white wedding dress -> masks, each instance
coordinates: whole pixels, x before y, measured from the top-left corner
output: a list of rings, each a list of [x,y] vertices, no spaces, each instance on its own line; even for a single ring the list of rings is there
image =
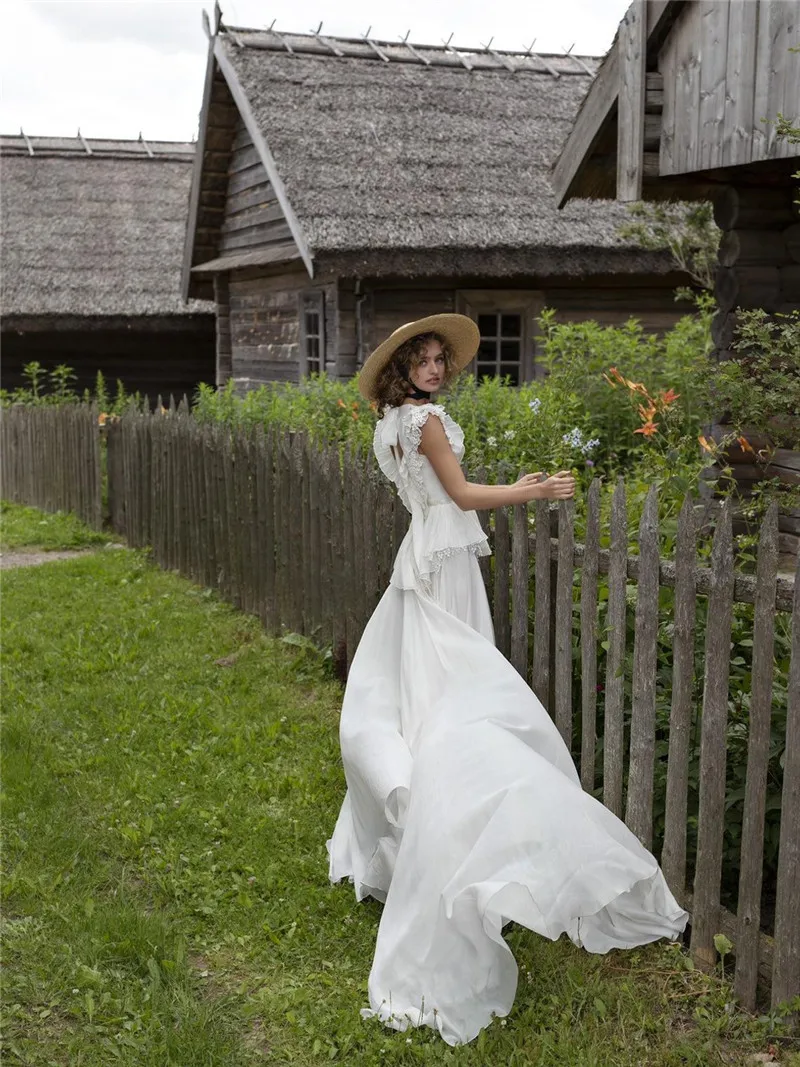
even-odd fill
[[[366,627],[351,666],[343,702],[340,736],[347,791],[329,846],[331,880],[352,879],[357,899],[369,896],[385,901],[369,983],[370,1008],[362,1011],[396,1029],[425,1025],[435,1028],[449,1045],[471,1041],[494,1016],[507,1016],[516,994],[517,965],[501,934],[510,919],[554,941],[563,933],[593,953],[679,936],[688,918],[671,893],[654,858],[620,820],[582,789],[572,759],[550,717],[526,683],[494,645],[492,621],[476,557],[490,552],[476,513],[463,511],[449,498],[419,446],[423,423],[431,416],[440,418],[456,457],[463,456],[463,433],[439,405],[390,408],[376,426],[374,448],[380,467],[396,486],[413,520],[396,558],[391,583]]]

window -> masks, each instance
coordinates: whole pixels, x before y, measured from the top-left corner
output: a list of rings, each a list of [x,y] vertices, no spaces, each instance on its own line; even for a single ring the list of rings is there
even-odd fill
[[[300,374],[306,376],[319,373],[325,370],[324,298],[322,292],[303,293],[300,309]]]
[[[481,339],[476,361],[476,372],[479,378],[486,376],[508,377],[513,385],[519,385],[522,378],[523,362],[523,334],[522,315],[518,313],[495,312],[491,313],[478,314],[477,319]]]
[[[473,365],[475,374],[480,378],[491,376],[507,378],[514,386],[541,375],[535,360],[536,318],[544,304],[542,293],[534,291],[474,290],[458,292],[456,309],[476,320],[480,333],[480,343],[478,353]]]

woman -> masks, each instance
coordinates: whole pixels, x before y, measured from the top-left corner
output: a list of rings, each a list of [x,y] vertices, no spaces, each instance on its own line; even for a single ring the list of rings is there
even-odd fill
[[[361,1012],[397,1029],[428,1024],[452,1045],[472,1040],[493,1016],[507,1016],[515,995],[518,968],[501,934],[504,924],[513,920],[555,941],[565,931],[576,944],[601,953],[680,934],[688,918],[670,892],[655,860],[622,822],[582,789],[571,756],[548,714],[519,674],[495,648],[491,618],[477,559],[490,551],[474,509],[573,497],[574,481],[566,471],[549,478],[530,473],[509,487],[467,483],[459,464],[464,451],[462,430],[429,397],[471,361],[480,342],[476,325],[464,316],[443,313],[403,326],[373,352],[361,371],[360,392],[383,408],[374,436],[375,456],[411,514],[410,529],[398,552],[390,585],[366,627],[352,664],[343,701],[340,736],[347,791],[329,847],[331,880],[352,879],[358,901],[368,896],[385,901],[369,983],[370,1008]]]

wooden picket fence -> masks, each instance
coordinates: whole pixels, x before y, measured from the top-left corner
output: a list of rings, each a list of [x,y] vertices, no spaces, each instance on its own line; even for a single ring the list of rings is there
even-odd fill
[[[16,405],[4,408],[0,414],[0,474],[3,499],[36,507],[49,512],[70,511],[97,530],[102,526],[101,458],[97,408],[90,404],[53,405],[30,406]]]
[[[572,503],[498,509],[490,528],[495,556],[480,561],[493,611],[497,643],[548,708],[579,766],[582,783],[625,821],[647,847],[655,847],[653,825],[657,730],[657,667],[660,588],[673,589],[672,667],[663,846],[658,856],[672,890],[692,913],[690,950],[700,966],[715,965],[714,935],[724,932],[734,944],[736,994],[747,1007],[755,1006],[758,984],[776,1005],[800,994],[800,652],[800,579],[778,576],[778,513],[769,511],[761,529],[755,576],[734,570],[732,520],[727,504],[715,516],[712,552],[707,564],[699,563],[697,509],[688,498],[680,514],[675,561],[659,559],[658,500],[652,490],[641,517],[638,555],[629,555],[624,484],[614,490],[609,548],[601,548],[600,485],[595,481],[588,494],[584,543],[576,544]],[[378,476],[372,456],[313,444],[305,435],[197,423],[184,407],[166,414],[131,412],[106,426],[110,525],[134,547],[150,547],[156,562],[218,592],[242,610],[258,615],[270,632],[295,631],[331,648],[343,676],[367,621],[389,581],[394,557],[408,527],[408,516],[396,495]],[[750,717],[737,912],[731,915],[721,905],[726,797],[727,730],[732,617],[735,603],[754,604]],[[770,750],[775,618],[790,613],[792,637],[774,928],[774,938],[761,933],[765,811]],[[696,848],[687,840],[690,738],[700,729],[699,803]],[[701,708],[694,698],[698,599],[707,599]],[[631,613],[634,621],[632,649],[625,649]],[[635,607],[628,604],[629,586],[636,588]],[[579,657],[573,654],[575,632],[579,635]]]

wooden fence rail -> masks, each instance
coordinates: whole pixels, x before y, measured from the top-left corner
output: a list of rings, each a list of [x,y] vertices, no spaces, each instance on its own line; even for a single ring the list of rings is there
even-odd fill
[[[549,710],[576,759],[584,789],[594,791],[655,853],[676,896],[692,911],[691,951],[701,967],[715,964],[714,935],[724,932],[734,944],[736,994],[751,1009],[760,983],[774,1005],[800,993],[800,640],[800,578],[778,577],[778,516],[773,507],[761,529],[755,577],[734,573],[731,513],[727,505],[718,513],[709,563],[699,563],[697,511],[687,496],[679,515],[675,561],[659,559],[658,498],[652,489],[640,520],[638,556],[628,555],[626,489],[620,480],[612,497],[609,548],[601,548],[600,487],[595,481],[588,494],[584,544],[575,543],[573,503],[497,510],[492,531],[494,557],[480,562],[493,610],[497,644]],[[378,476],[370,456],[313,444],[302,434],[198,424],[184,408],[165,414],[130,413],[107,427],[108,499],[111,525],[135,547],[150,546],[155,560],[207,587],[261,620],[272,633],[288,628],[329,646],[344,674],[367,621],[389,580],[393,559],[408,528],[408,517],[398,498]],[[732,622],[736,603],[753,604],[751,684],[740,851],[736,867],[726,870],[723,843],[731,803],[727,783]],[[775,890],[774,940],[761,932],[766,804],[769,775],[781,774],[771,754],[778,696],[773,691],[776,618],[792,630],[777,870],[769,871]],[[730,888],[731,870],[739,872],[736,915],[722,906],[724,880]],[[692,794],[692,746],[699,735],[699,790]],[[665,676],[663,656],[667,623],[670,668]],[[664,809],[656,828],[657,795]]]
[[[93,405],[73,404],[61,406],[30,406],[16,405],[4,408],[0,414],[0,473],[3,499],[33,506],[49,512],[72,511],[93,528],[100,529],[102,522],[100,445],[97,408]]]

